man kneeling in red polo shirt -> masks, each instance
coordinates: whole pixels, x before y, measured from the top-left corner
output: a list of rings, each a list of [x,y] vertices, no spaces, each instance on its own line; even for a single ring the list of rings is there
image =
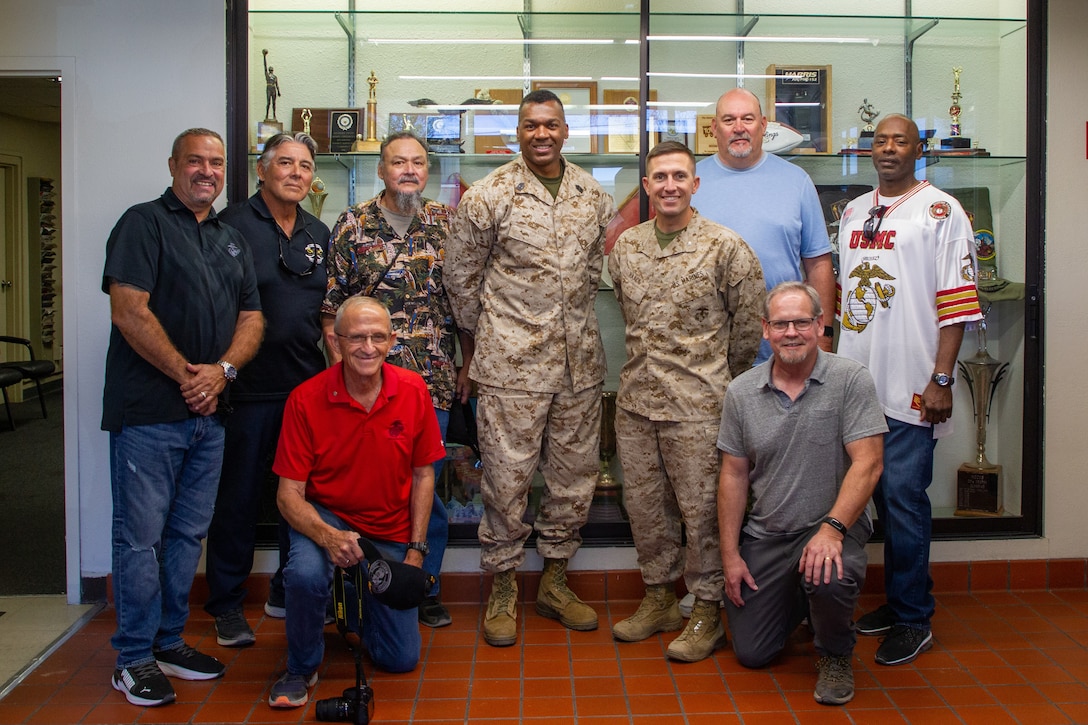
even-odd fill
[[[433,462],[446,455],[428,389],[419,374],[384,363],[396,339],[387,309],[370,297],[351,297],[342,304],[336,316],[333,342],[343,360],[297,387],[289,397],[273,470],[281,478],[276,502],[290,527],[290,556],[284,573],[288,651],[287,670],[272,687],[269,704],[280,709],[305,705],[323,656],[325,610],[335,566],[350,567],[365,558],[357,542],[359,534],[372,540],[383,557],[419,567],[426,552],[426,532],[434,490]],[[417,610],[394,610],[364,592],[366,614],[362,623],[362,639],[375,666],[390,672],[412,671],[418,663],[421,646]]]

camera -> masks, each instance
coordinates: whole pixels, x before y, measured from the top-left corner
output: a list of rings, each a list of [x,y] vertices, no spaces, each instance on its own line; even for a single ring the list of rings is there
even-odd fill
[[[341,697],[318,700],[315,704],[316,720],[323,722],[344,722],[365,725],[370,722],[374,709],[373,690],[366,684],[358,687],[350,687],[344,690]]]

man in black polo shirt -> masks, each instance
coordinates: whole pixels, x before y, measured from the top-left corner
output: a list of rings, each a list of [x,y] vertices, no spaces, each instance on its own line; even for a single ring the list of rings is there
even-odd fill
[[[106,365],[102,428],[109,432],[113,505],[112,576],[118,626],[111,643],[119,653],[112,683],[132,704],[148,706],[173,702],[176,694],[164,674],[191,680],[209,680],[224,674],[221,662],[188,646],[181,637],[188,615],[188,597],[214,507],[225,436],[217,414],[220,395],[257,351],[264,329],[252,260],[242,234],[220,222],[211,206],[224,184],[225,150],[220,135],[197,127],[176,137],[168,164],[174,182],[159,199],[131,207],[121,218],[108,239],[102,287],[110,296],[112,327]]]
[[[223,211],[219,219],[241,231],[250,247],[267,327],[262,347],[230,391],[231,414],[224,422],[226,436],[222,474],[207,544],[206,573],[210,593],[204,609],[215,618],[218,645],[238,647],[252,645],[256,638],[243,613],[246,580],[251,572],[261,495],[267,487],[288,394],[299,384],[325,369],[325,356],[319,345],[321,337],[320,307],[326,291],[325,249],[329,239],[329,228],[299,205],[309,192],[315,173],[316,143],[309,135],[278,134],[267,141],[257,164],[258,190],[252,197]],[[280,522],[280,561],[265,609],[269,615],[283,617],[284,597],[282,574],[289,548],[286,523]]]

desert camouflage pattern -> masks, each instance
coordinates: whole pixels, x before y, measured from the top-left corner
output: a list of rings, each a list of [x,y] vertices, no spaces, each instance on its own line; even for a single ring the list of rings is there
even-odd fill
[[[687,589],[700,599],[717,602],[722,597],[724,584],[717,518],[716,496],[720,459],[716,444],[720,421],[711,419],[694,422],[659,422],[617,407],[616,416],[616,440],[624,474],[624,501],[629,517],[642,577],[647,585],[669,584],[684,576]],[[687,550],[681,544],[681,522],[687,526]]]
[[[494,573],[520,566],[524,560],[523,544],[533,528],[537,531],[536,551],[545,558],[570,559],[581,545],[580,529],[586,522],[599,470],[599,439],[602,384],[598,384],[576,392],[544,393],[513,390],[481,384],[478,389],[478,425],[483,471],[481,490],[485,512],[477,530],[481,546],[481,568]],[[539,468],[545,483],[534,525],[523,523],[532,479]]]
[[[581,391],[604,381],[605,359],[594,305],[603,266],[604,229],[615,214],[614,201],[586,171],[566,161],[562,183],[555,200],[519,157],[471,186],[462,198],[453,221],[447,249],[446,285],[458,326],[474,335],[476,345],[469,376],[480,384],[526,391],[561,392],[565,376],[569,374],[573,391]]]
[[[751,366],[762,338],[761,315],[766,290],[762,269],[754,252],[736,233],[695,213],[688,225],[663,251],[659,246],[652,219],[628,230],[620,237],[608,258],[608,268],[626,325],[626,361],[621,371],[616,405],[654,421],[689,421],[718,420],[728,382]]]
[[[328,286],[321,312],[333,316],[347,297],[361,294],[373,297],[388,309],[397,339],[387,357],[389,363],[419,373],[427,383],[435,409],[448,410],[453,400],[456,376],[453,315],[443,282],[444,257],[452,210],[443,204],[426,199],[403,238],[399,237],[381,213],[380,196],[351,207],[341,214],[332,230],[327,258]]]

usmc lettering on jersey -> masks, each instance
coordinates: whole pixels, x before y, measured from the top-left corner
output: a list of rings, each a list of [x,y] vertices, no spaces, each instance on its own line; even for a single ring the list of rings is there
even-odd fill
[[[864,239],[862,230],[852,230],[848,246],[852,249],[885,249],[890,250],[895,248],[895,243],[894,238],[896,234],[895,230],[881,230],[876,233],[871,241]]]

